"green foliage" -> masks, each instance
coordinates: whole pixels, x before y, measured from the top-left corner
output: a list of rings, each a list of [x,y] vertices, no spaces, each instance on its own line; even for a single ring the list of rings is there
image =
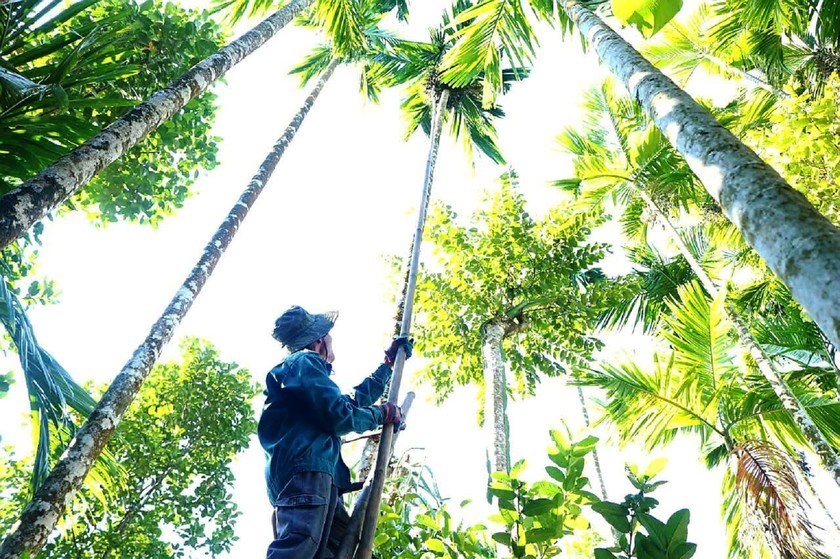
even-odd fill
[[[401,106],[407,124],[406,139],[420,127],[428,134],[431,128],[432,111],[443,91],[448,89],[449,97],[443,121],[453,137],[461,139],[465,150],[470,158],[475,147],[496,162],[503,163],[504,159],[497,145],[494,120],[504,116],[504,111],[499,107],[490,107],[482,104],[483,88],[482,81],[483,75],[470,77],[455,84],[447,82],[443,77],[445,69],[442,61],[453,47],[465,24],[461,19],[464,10],[470,10],[467,2],[456,2],[449,13],[445,13],[440,28],[430,30],[430,42],[397,40],[391,47],[380,52],[375,57],[377,62],[367,75],[367,79],[383,86],[405,86],[405,96]],[[500,69],[498,77],[500,92],[507,92],[512,84],[527,77],[530,71],[522,66]]]
[[[32,491],[40,487],[49,472],[50,440],[55,438],[56,430],[65,435],[75,430],[71,409],[85,417],[93,411],[95,402],[88,392],[74,381],[70,375],[38,342],[21,302],[4,278],[0,275],[0,320],[5,328],[18,354],[29,398],[36,451],[29,485]],[[2,383],[8,390],[8,376],[4,376]],[[60,446],[61,451],[66,445],[65,439]]]
[[[437,261],[422,269],[417,286],[417,348],[431,363],[419,374],[434,385],[439,398],[445,398],[456,384],[483,383],[481,351],[483,325],[492,320],[504,321],[509,334],[503,342],[504,356],[517,382],[514,389],[520,393],[533,393],[540,373],[554,377],[570,367],[582,366],[601,342],[588,336],[599,309],[609,303],[607,288],[594,267],[605,254],[605,246],[586,242],[592,222],[580,217],[569,217],[563,207],[553,210],[536,222],[526,210],[524,198],[516,187],[514,175],[503,177],[501,188],[488,194],[484,207],[475,214],[468,225],[459,225],[451,208],[433,207],[427,222],[428,238]]]
[[[658,501],[648,495],[665,482],[652,480],[664,466],[665,460],[655,460],[642,474],[632,465],[627,468],[628,478],[638,493],[628,494],[621,503],[603,501],[592,505],[592,510],[601,515],[613,529],[618,539],[614,546],[607,548],[596,548],[595,559],[688,559],[695,555],[697,545],[687,541],[690,513],[686,508],[674,512],[665,523],[653,516],[650,511],[658,505]]]
[[[119,425],[109,445],[113,456],[122,465],[122,472],[110,480],[90,479],[81,492],[83,501],[74,501],[63,520],[60,537],[50,542],[44,552],[47,557],[79,559],[101,557],[105,554],[113,558],[153,557],[174,558],[195,556],[196,552],[215,556],[229,550],[235,540],[234,525],[238,513],[231,491],[234,478],[229,466],[235,455],[245,449],[256,430],[252,406],[257,390],[248,372],[231,363],[220,361],[218,352],[206,343],[191,338],[182,344],[183,361],[157,365],[143,386],[138,397]],[[2,455],[0,471],[0,525],[5,531],[15,522],[26,499],[26,493],[17,490],[31,467],[31,458],[17,459],[7,453]]]
[[[682,0],[611,0],[613,15],[624,25],[634,25],[645,38],[651,38],[676,16],[683,4]]]
[[[840,225],[840,204],[837,193],[837,186],[840,181],[840,147],[837,142],[840,131],[840,77],[836,76],[827,83],[820,98],[810,99],[806,94],[794,95],[789,99],[778,100],[776,110],[769,116],[769,125],[749,132],[745,140],[756,149],[761,157],[779,171],[792,186],[804,194],[819,211],[836,225]]]
[[[465,557],[482,557],[491,558],[496,556],[492,547],[488,542],[482,525],[468,526],[454,523],[444,498],[440,494],[431,471],[428,467],[402,462],[395,473],[387,481],[374,543],[378,556],[398,559],[430,559],[436,557],[451,559]]]
[[[492,534],[493,540],[510,550],[511,556],[519,558],[544,558],[557,556],[561,551],[561,541],[568,536],[589,529],[589,521],[582,515],[584,506],[598,502],[598,498],[588,490],[589,480],[584,475],[585,457],[594,450],[598,439],[590,436],[578,441],[572,441],[559,430],[551,430],[550,435],[555,445],[548,450],[552,465],[545,467],[550,478],[529,484],[520,477],[526,465],[523,459],[511,468],[510,474],[494,471],[488,491],[496,500],[498,512],[489,519],[500,525],[501,529]]]
[[[26,0],[0,5],[0,22],[7,32],[0,36],[0,59],[4,68],[0,109],[0,193],[6,192],[85,140],[195,64],[216,51],[223,39],[219,27],[204,15],[155,0],[138,3],[126,0],[83,0],[51,12],[56,3]],[[93,180],[87,188],[67,202],[65,209],[81,209],[98,223],[125,219],[154,225],[182,205],[201,169],[212,168],[216,163],[216,139],[208,135],[215,115],[214,96],[208,92],[192,102]]]

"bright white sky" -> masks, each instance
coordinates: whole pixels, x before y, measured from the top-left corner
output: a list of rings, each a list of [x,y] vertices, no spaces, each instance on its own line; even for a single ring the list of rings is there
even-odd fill
[[[334,330],[337,382],[348,390],[376,367],[392,327],[394,278],[390,277],[382,256],[406,253],[413,230],[428,142],[421,133],[403,143],[398,93],[386,94],[380,106],[365,104],[358,93],[358,80],[353,68],[340,68],[325,89],[262,196],[165,353],[165,358],[177,357],[177,340],[186,335],[209,339],[220,349],[223,359],[240,363],[259,381],[284,352],[269,335],[276,315],[295,303],[314,311],[338,309],[342,314]],[[109,380],[119,371],[191,269],[204,246],[306,95],[286,72],[319,40],[309,32],[289,27],[230,72],[221,87],[216,134],[222,137],[220,166],[201,180],[198,193],[178,215],[155,229],[119,224],[97,231],[77,215],[47,224],[41,256],[41,272],[59,281],[61,304],[32,310],[31,317],[40,341],[79,380]],[[558,196],[545,182],[570,175],[570,163],[553,148],[553,139],[564,126],[576,123],[581,92],[604,76],[593,56],[582,55],[576,38],[561,46],[559,35],[541,27],[541,53],[532,75],[501,102],[509,116],[499,124],[502,151],[516,170],[536,214]],[[466,513],[471,521],[479,521],[485,489],[484,446],[475,421],[478,402],[472,389],[461,390],[441,407],[433,407],[423,389],[399,444],[427,462],[436,474],[442,493],[456,503],[468,498],[477,502]],[[725,547],[719,511],[719,476],[709,474],[696,457],[696,446],[684,445],[665,451],[671,463],[661,476],[672,483],[659,490],[662,517],[683,506],[691,509],[690,539],[700,544],[697,558],[722,558]],[[565,419],[574,430],[583,425],[575,391],[556,380],[541,384],[537,398],[510,404],[512,457],[529,459],[531,476],[541,475],[550,430]],[[271,538],[268,504],[262,479],[263,457],[257,442],[238,460],[236,496],[241,511],[233,557],[261,557]],[[444,139],[432,195],[468,213],[481,189],[490,186],[502,170],[481,158],[472,170],[459,145]],[[21,419],[26,401],[21,381],[2,402],[2,440],[27,448],[29,429]],[[602,463],[611,500],[619,500],[632,488],[624,481],[623,464],[640,456],[602,449]],[[413,4],[411,38],[423,38],[426,27],[435,26],[448,1]],[[411,360],[403,390],[413,386],[410,377],[419,360]],[[631,346],[638,341],[616,339],[613,347]],[[18,365],[7,357],[6,370]]]

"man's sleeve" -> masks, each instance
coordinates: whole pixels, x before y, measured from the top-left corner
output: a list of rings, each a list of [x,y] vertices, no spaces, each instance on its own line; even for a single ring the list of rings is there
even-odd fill
[[[383,421],[382,412],[375,406],[361,406],[350,398],[342,394],[338,387],[329,377],[329,372],[323,360],[314,354],[301,356],[295,374],[287,375],[284,381],[285,387],[295,392],[304,399],[311,410],[314,418],[327,431],[339,436],[352,432],[362,432],[380,427]]]
[[[361,406],[369,406],[374,404],[383,394],[385,385],[391,377],[392,371],[390,367],[383,363],[369,376],[364,381],[354,388],[355,394],[355,402]]]

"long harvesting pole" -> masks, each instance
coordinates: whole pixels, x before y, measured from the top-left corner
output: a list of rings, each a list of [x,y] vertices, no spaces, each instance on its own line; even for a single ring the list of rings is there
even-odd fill
[[[413,310],[413,302],[419,268],[420,249],[423,237],[423,232],[430,196],[443,122],[450,92],[444,89],[436,105],[430,136],[430,146],[426,166],[424,182],[418,215],[409,270],[409,279],[405,297],[405,304],[400,335],[409,336]],[[370,559],[373,551],[373,541],[378,520],[380,504],[389,461],[394,427],[386,424],[382,430],[368,506],[365,516],[359,547],[355,555],[356,559]],[[396,356],[389,394],[388,401],[397,404],[400,385],[405,359],[405,352],[401,347]]]

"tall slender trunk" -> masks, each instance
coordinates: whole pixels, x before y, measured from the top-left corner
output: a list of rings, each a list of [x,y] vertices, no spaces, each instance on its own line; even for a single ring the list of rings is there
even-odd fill
[[[600,463],[599,455],[596,447],[593,451],[593,459],[600,487],[602,499],[606,501],[608,497]],[[586,406],[586,401],[581,384],[576,386],[578,394],[585,425],[588,429],[590,426],[590,420],[589,413]]]
[[[290,3],[217,52],[194,66],[180,77],[76,148],[30,179],[0,198],[0,249],[4,248],[25,232],[36,222],[84,186],[89,180],[169,119],[179,110],[239,62],[260,47],[309,5],[314,0],[292,0]]]
[[[840,484],[840,458],[816,426],[770,359],[752,335],[746,323],[730,301],[726,298],[724,305],[726,313],[734,325],[740,339],[754,359],[761,373],[771,386],[784,407],[792,416],[805,437],[820,457],[824,466],[832,475],[836,483]],[[669,232],[678,249],[704,287],[712,297],[717,297],[720,290],[690,251],[673,224],[665,213],[642,188],[635,188],[650,209],[654,212]]]
[[[106,444],[124,413],[137,394],[164,346],[170,339],[175,328],[186,314],[265,185],[338,62],[333,61],[306,99],[303,105],[264,161],[233,208],[206,246],[199,260],[148,335],[117,376],[43,484],[24,509],[18,527],[8,535],[0,548],[0,559],[17,559],[28,553],[33,556],[40,550],[75,492],[80,488],[87,474]]]
[[[489,450],[491,472],[503,472],[508,473],[510,469],[510,456],[508,424],[506,410],[506,374],[501,345],[505,335],[506,325],[502,320],[490,320],[482,326],[482,351],[484,371],[485,393],[484,420]]]
[[[840,345],[840,257],[840,231],[815,209],[802,194],[794,190],[770,167],[719,123],[687,94],[660,72],[599,18],[574,0],[561,0],[562,6],[588,40],[603,62],[623,83],[681,154],[712,196],[748,242],[764,259],[835,345]]]
[[[430,198],[436,161],[440,142],[441,131],[450,91],[444,90],[436,104],[430,136],[430,146],[427,160],[423,187],[409,268],[409,279],[406,290],[400,335],[409,335],[413,310],[413,302],[419,268],[420,251],[427,210]],[[373,541],[378,520],[380,504],[391,450],[391,441],[394,430],[392,426],[386,425],[382,430],[372,484],[370,498],[365,516],[361,538],[355,557],[359,559],[370,559],[373,551]],[[397,403],[405,357],[402,347],[397,353],[389,393],[388,401]]]

